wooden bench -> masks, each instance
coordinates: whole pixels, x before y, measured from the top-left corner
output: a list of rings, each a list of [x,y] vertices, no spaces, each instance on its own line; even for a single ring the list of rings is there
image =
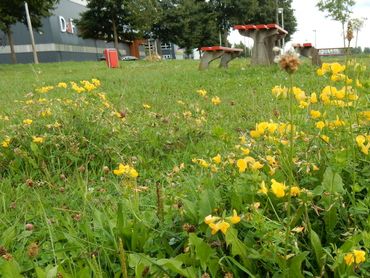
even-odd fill
[[[321,66],[322,63],[320,58],[318,49],[314,48],[311,43],[303,43],[302,45],[300,44],[293,44],[293,46],[296,52],[303,56],[311,59],[312,65]]]
[[[225,47],[221,46],[212,46],[210,47],[202,47],[200,50],[202,51],[202,55],[199,67],[200,70],[203,70],[208,69],[210,63],[215,60],[219,58],[221,58],[220,64],[219,67],[223,68],[227,68],[229,62],[239,56],[243,50],[243,49]]]
[[[261,65],[269,65],[274,64],[274,56],[273,49],[277,41],[282,38],[286,36],[288,32],[276,24],[272,23],[270,24],[246,25],[237,25],[233,26],[233,30],[238,30],[241,35],[249,37],[253,39],[254,43],[252,51],[251,63]]]

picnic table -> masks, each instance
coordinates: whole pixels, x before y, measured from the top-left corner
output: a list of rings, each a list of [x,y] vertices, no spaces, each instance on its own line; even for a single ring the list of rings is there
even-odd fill
[[[296,52],[303,56],[311,59],[312,65],[321,66],[322,62],[319,54],[319,50],[314,47],[313,47],[311,43],[303,43],[302,45],[300,44],[293,44],[293,46]]]
[[[243,49],[236,48],[232,48],[220,46],[212,46],[208,47],[202,47],[200,50],[202,51],[202,55],[199,67],[200,70],[204,70],[208,68],[210,63],[215,60],[219,58],[221,58],[221,59],[219,67],[223,68],[227,68],[229,62],[239,56],[243,50]]]
[[[233,30],[238,30],[241,35],[249,37],[254,40],[254,45],[252,51],[251,63],[254,65],[270,65],[274,63],[274,57],[273,48],[278,40],[286,36],[288,32],[276,24],[272,23],[272,24],[245,25],[237,25],[233,26]]]

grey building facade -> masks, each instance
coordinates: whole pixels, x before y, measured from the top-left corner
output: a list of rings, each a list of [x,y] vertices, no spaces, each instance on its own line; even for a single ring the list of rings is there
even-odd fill
[[[34,30],[34,35],[38,57],[40,62],[84,61],[87,60],[96,60],[102,55],[105,48],[113,48],[113,43],[109,43],[100,40],[84,39],[77,36],[77,29],[73,21],[79,18],[81,13],[86,10],[85,4],[85,0],[61,0],[56,8],[53,12],[53,16],[43,19],[43,26],[39,32]],[[33,63],[33,58],[30,35],[26,26],[20,23],[12,26],[13,37],[16,55],[18,63]],[[7,41],[7,36],[0,31],[0,63],[11,63],[11,54],[9,45]],[[130,46],[124,43],[120,43],[119,48],[121,55],[130,55]],[[140,56],[145,54],[144,48],[140,46]]]

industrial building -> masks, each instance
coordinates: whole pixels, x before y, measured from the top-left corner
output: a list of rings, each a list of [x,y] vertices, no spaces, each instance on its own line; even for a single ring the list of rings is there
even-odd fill
[[[61,0],[53,12],[53,15],[42,20],[43,25],[38,32],[34,30],[34,35],[39,62],[85,61],[86,60],[97,60],[102,55],[105,48],[112,48],[113,44],[101,40],[83,39],[77,35],[78,30],[73,22],[80,17],[80,14],[86,10],[86,0]],[[18,23],[12,27],[13,37],[17,61],[19,63],[33,63],[33,58],[30,35],[26,26],[22,23]],[[121,55],[129,55],[145,57],[145,48],[138,40],[131,43],[119,43],[119,50]],[[11,52],[6,34],[0,32],[0,63],[11,63]]]

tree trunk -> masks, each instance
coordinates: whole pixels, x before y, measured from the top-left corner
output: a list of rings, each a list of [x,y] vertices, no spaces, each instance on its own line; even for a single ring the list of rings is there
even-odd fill
[[[229,34],[228,31],[229,30],[225,30],[222,35],[223,43],[223,44],[225,47],[229,47],[230,46],[227,39]]]
[[[345,41],[346,37],[345,26],[345,22],[341,22],[342,24],[343,39],[343,45],[345,49],[346,47],[346,42]]]
[[[16,64],[17,63],[16,54],[15,52],[13,39],[12,32],[10,28],[11,27],[8,27],[6,32],[8,37],[8,40],[11,52],[11,59],[13,64]]]
[[[115,21],[116,20],[112,20],[113,35],[114,37],[114,47],[115,47],[117,51],[119,56],[120,56],[118,41],[117,27]]]

